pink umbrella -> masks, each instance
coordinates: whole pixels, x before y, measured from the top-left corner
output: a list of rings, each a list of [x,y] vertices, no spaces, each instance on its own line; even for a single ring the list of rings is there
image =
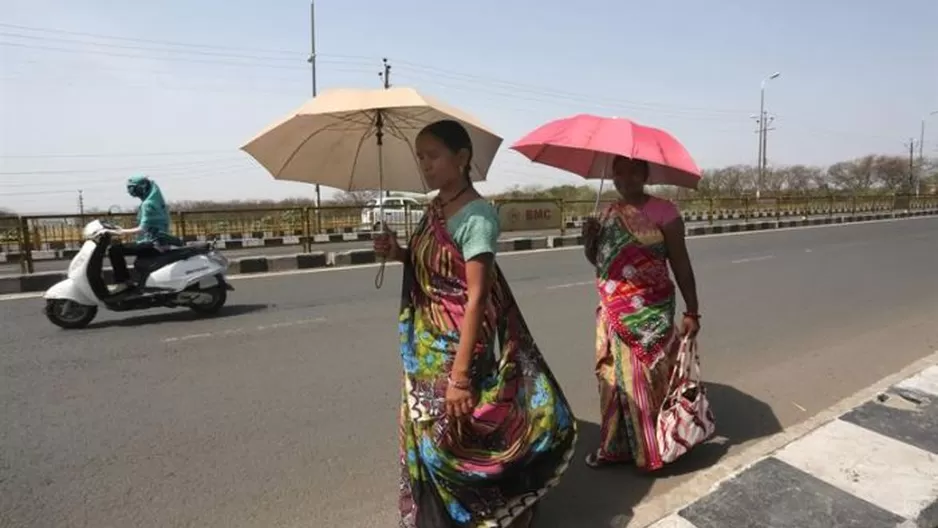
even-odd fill
[[[607,118],[586,114],[580,114],[544,124],[516,142],[510,147],[524,155],[532,161],[568,171],[589,179],[599,179],[611,174],[611,164],[616,155],[647,161],[650,165],[649,184],[664,184],[696,189],[700,178],[700,170],[684,147],[673,136],[662,130],[642,125],[625,118]]]

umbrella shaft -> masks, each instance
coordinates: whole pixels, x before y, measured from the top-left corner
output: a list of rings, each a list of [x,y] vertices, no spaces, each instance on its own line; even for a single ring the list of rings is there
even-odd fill
[[[606,165],[604,164],[602,169],[599,188],[597,194],[594,206],[594,216],[599,211],[599,207],[603,190],[604,183],[607,174]]]
[[[379,212],[380,224],[385,227],[384,199],[383,172],[383,125],[384,127],[383,111],[379,109],[376,113],[375,128],[376,126],[376,140],[378,153],[379,191]]]

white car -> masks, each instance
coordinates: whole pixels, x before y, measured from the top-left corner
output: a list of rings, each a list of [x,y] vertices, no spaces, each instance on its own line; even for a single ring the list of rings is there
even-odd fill
[[[384,208],[384,223],[394,230],[402,230],[414,229],[424,215],[424,205],[414,198],[397,196],[391,196],[369,201],[362,210],[362,229],[377,231],[381,229],[380,214],[380,206],[382,201]]]

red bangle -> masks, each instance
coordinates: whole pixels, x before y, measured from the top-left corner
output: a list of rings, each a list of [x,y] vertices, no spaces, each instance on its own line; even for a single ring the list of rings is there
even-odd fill
[[[686,317],[692,318],[698,321],[701,317],[699,313],[693,312],[685,312],[682,314]]]

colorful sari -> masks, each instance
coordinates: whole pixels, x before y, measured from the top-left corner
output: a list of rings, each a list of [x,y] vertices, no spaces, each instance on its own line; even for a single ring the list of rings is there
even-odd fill
[[[556,484],[572,458],[576,436],[576,423],[565,397],[536,346],[500,268],[494,266],[495,282],[488,298],[481,333],[471,364],[471,382],[479,400],[471,418],[457,421],[445,416],[445,403],[448,375],[459,341],[459,329],[466,311],[467,287],[464,260],[445,227],[445,219],[435,202],[410,240],[410,256],[405,265],[399,332],[404,374],[400,424],[400,508],[402,528],[507,527]]]
[[[599,454],[601,461],[618,462],[633,461],[640,469],[652,471],[664,466],[656,439],[656,422],[659,410],[668,390],[669,376],[680,343],[674,324],[676,298],[674,285],[669,276],[664,236],[660,228],[639,209],[619,202],[609,207],[602,216],[597,252],[597,286],[600,302],[597,312],[596,373],[599,383],[602,424]]]

